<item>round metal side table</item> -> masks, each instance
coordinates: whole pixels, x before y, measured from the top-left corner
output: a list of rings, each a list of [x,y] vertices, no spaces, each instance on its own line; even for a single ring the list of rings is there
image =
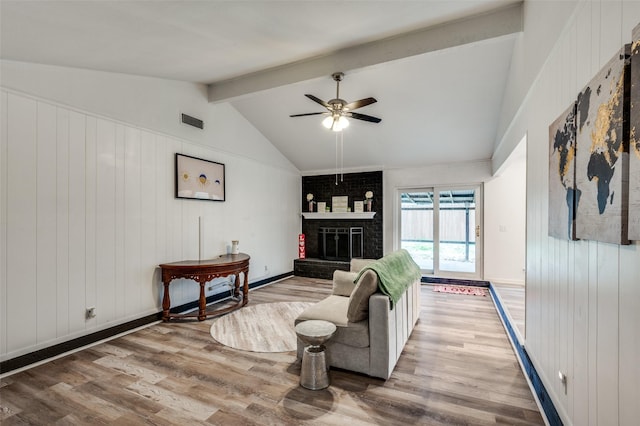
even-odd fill
[[[295,332],[299,339],[308,346],[304,348],[300,377],[300,385],[305,388],[313,390],[319,390],[329,387],[329,382],[328,367],[326,363],[325,348],[324,344],[336,333],[336,326],[331,322],[319,320],[308,320],[300,323],[295,326]]]

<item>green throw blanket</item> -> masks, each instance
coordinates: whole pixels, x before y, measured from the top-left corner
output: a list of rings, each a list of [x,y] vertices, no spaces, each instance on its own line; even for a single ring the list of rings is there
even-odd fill
[[[369,264],[361,270],[354,282],[357,282],[365,271],[371,269],[378,275],[378,288],[385,294],[390,297],[393,307],[401,297],[407,288],[417,280],[421,279],[421,272],[419,267],[414,261],[409,253],[405,250],[401,249],[385,256],[384,257]]]

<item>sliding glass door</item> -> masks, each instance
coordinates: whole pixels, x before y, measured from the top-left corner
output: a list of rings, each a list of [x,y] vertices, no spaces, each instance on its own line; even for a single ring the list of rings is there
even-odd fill
[[[432,274],[434,271],[434,214],[435,208],[434,191],[429,189],[409,192],[402,192],[400,195],[401,200],[400,231],[401,238],[400,247],[407,250],[412,256],[414,260],[420,267],[423,273]]]
[[[481,278],[481,246],[480,242],[481,194],[479,185],[468,187],[439,187],[400,191],[400,216],[399,225],[400,247],[409,251],[423,273],[446,277]]]

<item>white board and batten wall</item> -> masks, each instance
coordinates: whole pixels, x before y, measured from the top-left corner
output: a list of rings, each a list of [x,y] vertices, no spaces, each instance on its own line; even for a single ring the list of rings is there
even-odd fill
[[[183,108],[199,110],[213,117],[218,112],[232,118],[206,130],[207,146],[189,140],[190,129],[180,129],[179,117],[163,105],[158,107],[158,117],[170,111],[178,137],[166,133],[172,129],[162,125],[162,132],[130,123],[125,116],[105,116],[106,111],[82,110],[77,99],[47,99],[9,74],[3,74],[0,101],[0,360],[5,360],[160,311],[163,292],[158,263],[199,258],[201,223],[203,259],[228,252],[232,239],[240,241],[241,250],[252,256],[249,279],[255,281],[291,271],[300,225],[299,209],[300,173],[277,153],[269,152],[264,162],[246,155],[247,147],[255,146],[254,153],[275,150],[266,139],[226,105],[210,105],[198,90],[175,89],[176,82],[166,82],[166,87],[173,87]],[[226,164],[226,202],[174,199],[174,154],[178,152]],[[184,280],[171,285],[172,306],[196,300],[198,291],[196,283]],[[144,86],[150,97],[165,88],[165,81],[150,78]],[[90,96],[102,96],[114,103],[108,87],[95,88]],[[73,81],[79,70],[67,70],[66,85],[74,94]],[[229,137],[241,138],[238,153],[231,151]],[[85,319],[85,308],[96,307],[96,318]],[[52,80],[64,78],[65,70],[58,67]],[[117,74],[109,84],[118,87],[124,77]],[[90,81],[91,71],[83,71],[83,85]],[[101,83],[110,79],[106,73],[96,73]],[[221,284],[206,294],[226,291]],[[178,99],[165,92],[167,104]],[[38,79],[48,75],[40,69]],[[139,117],[131,117],[131,122],[139,122]],[[136,105],[124,109],[130,113]],[[135,94],[145,100],[145,93]],[[122,102],[136,102],[135,97]]]
[[[547,22],[540,18],[542,11],[553,14],[553,4],[549,2],[527,2],[525,9],[525,27],[524,40],[517,44],[508,94],[523,94],[517,110],[503,110],[504,130],[495,158],[494,169],[500,166],[501,160],[527,134],[527,259],[526,286],[526,349],[565,424],[582,425],[636,425],[640,416],[640,246],[638,241],[626,246],[589,241],[570,241],[548,237],[548,127],[575,99],[578,93],[620,48],[631,41],[631,31],[640,21],[640,1],[577,1],[563,25],[556,42],[541,66],[539,74],[530,82],[516,71],[528,68],[526,47],[534,47],[536,34],[547,32]],[[566,389],[558,377],[559,371],[567,376]],[[517,85],[527,85],[525,90]]]

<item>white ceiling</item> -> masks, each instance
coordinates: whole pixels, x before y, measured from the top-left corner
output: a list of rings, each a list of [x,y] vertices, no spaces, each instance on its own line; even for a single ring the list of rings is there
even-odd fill
[[[373,95],[379,102],[356,111],[382,118],[380,125],[354,120],[344,134],[344,166],[346,170],[407,167],[491,158],[514,41],[520,29],[513,30],[502,15],[492,15],[496,8],[520,2],[512,0],[436,1],[266,1],[0,1],[0,57],[5,59],[125,73],[210,84],[210,98],[217,102],[229,101],[303,173],[332,170],[335,165],[335,135],[320,126],[321,116],[289,118],[289,114],[322,111],[321,107],[303,96],[307,92],[327,101],[335,96],[335,84],[329,75],[336,70],[346,72],[340,94],[348,102]]]

